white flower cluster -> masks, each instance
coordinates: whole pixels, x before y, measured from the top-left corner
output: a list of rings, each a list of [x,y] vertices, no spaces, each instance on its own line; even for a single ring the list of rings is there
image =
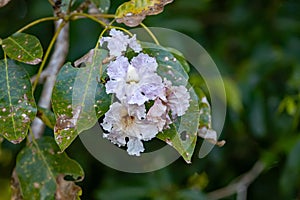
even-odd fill
[[[106,84],[106,92],[114,94],[119,101],[112,104],[109,110],[105,115],[102,126],[108,133],[104,133],[104,137],[108,139],[113,143],[124,147],[127,143],[127,151],[129,155],[135,155],[139,156],[144,150],[142,141],[147,141],[152,139],[160,132],[169,127],[172,122],[169,112],[173,119],[184,114],[189,106],[189,93],[184,86],[172,86],[171,82],[165,79],[163,80],[156,72],[158,65],[155,58],[141,52],[142,48],[137,41],[135,36],[130,38],[122,32],[114,29],[110,31],[110,37],[103,37],[100,43],[101,47],[106,41],[110,56],[116,57],[109,64],[107,70],[109,80]],[[139,54],[130,60],[122,54],[130,47],[135,52]],[[150,101],[154,104],[148,109],[146,109],[145,103]]]

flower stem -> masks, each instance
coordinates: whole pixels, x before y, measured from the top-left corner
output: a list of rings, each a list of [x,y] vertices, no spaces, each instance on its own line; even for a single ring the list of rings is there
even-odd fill
[[[107,18],[115,18],[115,15],[111,14],[89,14],[94,17]]]
[[[49,21],[53,20],[55,21],[59,19],[59,17],[45,17],[47,18],[42,18],[34,21],[25,26],[16,32],[18,33],[22,32],[27,29],[37,24],[45,21]]]
[[[73,13],[70,15],[70,19],[73,20],[80,19],[78,18],[83,17],[88,18],[98,23],[104,27],[108,26],[107,25],[106,23],[98,19],[92,15],[91,15],[84,13]]]
[[[145,24],[141,23],[140,25],[144,28],[151,37],[156,44],[159,45],[160,45],[158,40],[154,34],[152,32]]]
[[[48,58],[52,48],[60,32],[66,23],[64,20],[59,26],[52,39],[51,40],[46,52],[43,60],[41,64],[35,80],[32,87],[33,91],[35,91],[39,78]]]

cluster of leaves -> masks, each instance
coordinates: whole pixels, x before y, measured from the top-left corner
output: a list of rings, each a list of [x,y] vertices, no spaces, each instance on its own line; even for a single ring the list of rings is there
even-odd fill
[[[73,183],[83,179],[84,175],[83,171],[79,164],[63,153],[80,133],[93,127],[107,111],[112,101],[112,95],[107,94],[105,90],[105,83],[106,71],[108,55],[107,50],[100,48],[97,41],[96,47],[92,49],[84,56],[75,62],[76,68],[69,62],[62,66],[57,76],[52,95],[52,110],[37,107],[33,93],[34,94],[39,76],[47,60],[50,50],[43,56],[43,49],[41,44],[35,36],[18,31],[18,32],[4,39],[0,40],[0,44],[4,52],[4,59],[0,61],[0,88],[1,92],[0,99],[0,135],[12,143],[20,143],[27,137],[30,142],[18,154],[14,178],[14,196],[21,196],[25,199],[33,198],[38,199],[44,199],[56,197],[58,199],[77,199],[81,194],[81,189]],[[184,159],[186,162],[190,163],[196,144],[198,127],[204,127],[211,128],[211,121],[203,121],[203,119],[210,119],[210,111],[207,106],[198,102],[199,98],[190,86],[190,105],[185,115],[177,119],[170,129],[158,134],[157,138],[172,145]],[[163,77],[167,77],[173,84],[178,85],[180,80],[184,86],[188,85],[189,79],[189,69],[186,61],[182,56],[156,44],[143,43],[143,51],[156,59],[158,64],[158,74]],[[160,13],[165,5],[173,1],[155,0],[132,0],[119,6],[114,16],[117,22],[122,22],[129,26],[138,26],[146,16]],[[66,21],[74,19],[78,16],[89,18],[102,24],[105,32],[111,24],[107,24],[90,14],[77,12],[80,7],[84,11],[87,3],[97,7],[103,13],[108,11],[109,1],[96,0],[80,2],[77,6],[76,1],[65,0],[52,2],[57,16],[52,19],[57,20],[62,18]],[[30,126],[35,117],[39,117],[46,125],[53,129],[54,138],[44,136],[35,140],[33,133],[28,138],[28,133],[32,132]],[[29,77],[22,63],[33,65],[40,65],[40,69],[35,80],[32,85]],[[173,77],[169,75],[170,70],[179,75],[181,77]],[[205,108],[206,112],[200,116],[200,110]],[[72,181],[66,181],[66,176],[70,176]],[[186,136],[184,140],[181,136],[182,131]]]

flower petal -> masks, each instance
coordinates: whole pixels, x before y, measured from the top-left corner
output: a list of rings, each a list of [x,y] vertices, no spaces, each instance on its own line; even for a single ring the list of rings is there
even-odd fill
[[[131,64],[136,68],[140,70],[143,74],[145,71],[150,72],[155,72],[158,66],[158,65],[155,58],[149,56],[149,55],[142,53],[139,54],[131,60]]]
[[[137,41],[135,33],[132,37],[132,38],[129,39],[129,47],[137,53],[140,53],[138,52],[142,51],[141,45],[137,42]]]
[[[125,56],[120,56],[115,60],[109,63],[107,70],[107,73],[111,80],[112,79],[121,79],[125,77],[126,77],[127,70],[129,65],[128,58],[124,57]]]
[[[152,107],[149,110],[147,114],[147,120],[151,121],[151,122],[155,123],[159,131],[162,131],[164,127],[165,127],[171,123],[171,121],[168,115],[168,113],[167,106],[163,104],[161,100],[158,98],[157,98],[154,103]]]
[[[144,150],[143,144],[139,139],[135,138],[129,138],[129,140],[127,144],[127,151],[129,155],[133,155],[140,156],[140,153],[143,152],[144,152],[145,148]]]
[[[126,138],[130,139],[127,144],[128,150],[129,155],[138,155],[145,150],[144,149],[141,141],[143,140],[146,141],[151,139],[157,135],[158,131],[157,126],[153,123],[145,119],[145,112],[146,110],[144,105],[142,106],[122,104],[118,102],[114,102],[110,107],[109,111],[105,115],[102,125],[103,129],[110,133],[104,133],[102,137],[109,139],[113,143],[123,147],[126,143]]]
[[[172,117],[181,116],[185,113],[189,106],[189,103],[190,95],[186,88],[183,86],[171,86],[171,88],[169,88],[169,95],[167,95],[167,104],[170,108],[172,112]]]

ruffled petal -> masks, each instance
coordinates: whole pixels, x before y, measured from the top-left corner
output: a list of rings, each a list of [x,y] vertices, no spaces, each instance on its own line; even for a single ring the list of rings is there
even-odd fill
[[[109,63],[107,70],[107,73],[111,80],[112,79],[124,79],[125,75],[126,77],[127,70],[129,65],[128,58],[124,57],[125,56],[120,56],[115,60]]]
[[[155,58],[149,56],[149,55],[142,53],[139,54],[131,60],[131,64],[136,68],[142,72],[140,73],[151,72],[155,72],[158,66],[158,65]]]
[[[144,150],[143,143],[141,141],[136,138],[129,138],[129,140],[127,144],[127,151],[129,155],[133,155],[140,156],[140,153],[143,152],[144,152],[145,148]]]
[[[180,116],[184,115],[187,110],[189,106],[189,103],[190,95],[186,88],[183,86],[172,86],[166,90],[168,90],[167,100],[167,104],[170,108],[172,112],[172,117],[175,118],[176,116]]]
[[[140,53],[138,52],[142,51],[141,45],[137,42],[136,36],[135,33],[132,37],[132,38],[129,39],[129,47],[133,50],[135,51],[133,52]]]
[[[102,137],[109,139],[113,143],[119,145],[117,146],[122,146],[126,145],[126,138],[130,139],[127,144],[128,150],[129,155],[138,155],[145,150],[144,149],[141,140],[146,141],[152,139],[158,133],[158,129],[155,124],[145,119],[145,110],[146,112],[145,106],[130,105],[122,104],[118,102],[114,102],[110,107],[109,111],[105,115],[102,125],[103,129],[110,133],[104,133]]]
[[[149,110],[147,114],[147,120],[151,121],[151,122],[155,123],[159,131],[162,131],[165,126],[170,125],[168,124],[172,122],[169,119],[168,115],[167,106],[163,104],[161,100],[158,98],[157,98],[154,103],[152,107]]]
[[[107,48],[109,49],[109,53],[111,57],[112,56],[118,57],[122,55],[127,49],[128,46],[137,53],[141,51],[142,49],[140,45],[137,41],[136,39],[136,35],[132,36],[134,37],[129,38],[129,36],[124,34],[123,32],[115,29],[111,29],[109,35],[112,37],[102,37],[100,41],[100,46],[103,46],[104,43],[107,42]]]

